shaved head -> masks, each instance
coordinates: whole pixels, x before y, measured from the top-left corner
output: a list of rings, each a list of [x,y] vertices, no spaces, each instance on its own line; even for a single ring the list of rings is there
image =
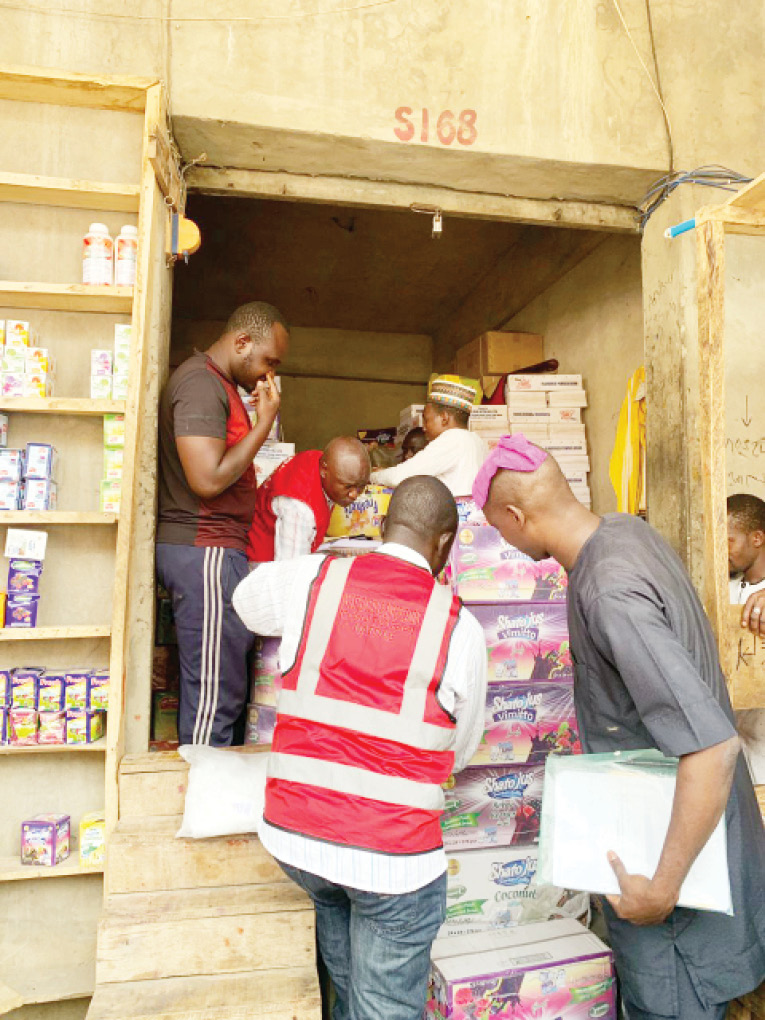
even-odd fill
[[[531,472],[524,472],[500,469],[495,475],[489,490],[489,505],[494,499],[500,503],[510,503],[523,510],[527,516],[534,516],[548,507],[553,500],[576,500],[556,460],[548,454],[536,470]]]
[[[355,437],[344,436],[333,438],[324,450],[320,464],[322,483],[327,496],[334,502],[342,506],[348,506],[363,493],[369,482],[371,467],[368,451],[362,442]]]

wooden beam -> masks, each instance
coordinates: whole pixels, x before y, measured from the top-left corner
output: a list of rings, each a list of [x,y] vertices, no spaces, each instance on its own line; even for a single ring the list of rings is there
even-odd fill
[[[129,184],[112,184],[94,181],[46,177],[35,175],[0,173],[0,201],[24,204],[116,211],[137,212],[139,203],[138,186]]]
[[[393,182],[361,180],[343,177],[314,177],[290,173],[218,168],[200,166],[191,168],[186,178],[189,189],[208,194],[245,196],[384,209],[393,208],[409,209],[415,204],[438,207],[446,217],[453,216],[638,234],[637,216],[634,207],[553,199],[549,200],[474,192]]]
[[[599,232],[542,231],[530,227],[523,232],[518,240],[483,278],[457,310],[448,314],[434,334],[434,355],[437,361],[447,359],[460,347],[485,331],[500,329],[533,299],[556,282],[593,251],[606,237]]]
[[[25,67],[0,67],[0,99],[133,112],[142,112],[145,106],[146,90],[157,82],[151,79],[102,76],[94,77],[85,74],[65,73],[57,70]]]
[[[726,205],[729,210],[737,210],[755,212],[765,215],[765,172],[740,190]]]

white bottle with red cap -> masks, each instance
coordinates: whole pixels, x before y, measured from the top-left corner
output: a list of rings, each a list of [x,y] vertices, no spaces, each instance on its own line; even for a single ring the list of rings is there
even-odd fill
[[[124,225],[116,240],[115,251],[115,284],[119,286],[134,286],[136,277],[138,238],[137,226]]]

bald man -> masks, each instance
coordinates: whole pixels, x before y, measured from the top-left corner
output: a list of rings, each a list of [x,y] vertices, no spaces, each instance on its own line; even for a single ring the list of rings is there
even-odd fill
[[[487,663],[482,628],[446,587],[433,580],[446,562],[459,523],[455,502],[443,482],[421,475],[402,482],[390,501],[380,551],[352,559],[316,556],[260,565],[237,587],[233,604],[245,625],[258,634],[280,636],[283,683],[269,764],[261,842],[315,902],[319,946],[336,991],[332,1020],[421,1020],[425,1004],[431,945],[446,914],[446,862],[439,821],[445,801],[441,784],[468,763],[482,737],[486,693]]]
[[[629,874],[614,853],[608,855],[622,891],[604,906],[629,1020],[659,1017],[683,1020],[723,1020],[728,1002],[756,988],[765,976],[765,832],[740,746],[711,628],[684,567],[669,545],[645,522],[627,514],[594,515],[576,499],[555,460],[520,436],[504,437],[477,475],[473,493],[488,520],[508,542],[538,561],[552,555],[569,573],[568,608],[571,649],[576,671],[575,699],[583,746],[587,753],[653,748],[680,759],[671,821],[654,875]],[[675,907],[682,883],[724,812],[727,825],[728,863],[735,916]]]
[[[254,514],[249,534],[247,555],[250,562],[259,563],[293,558],[315,552],[324,540],[334,505],[346,507],[359,498],[369,483],[371,467],[367,448],[355,437],[337,437],[330,442],[324,451],[313,450],[302,452],[280,466],[258,489]]]

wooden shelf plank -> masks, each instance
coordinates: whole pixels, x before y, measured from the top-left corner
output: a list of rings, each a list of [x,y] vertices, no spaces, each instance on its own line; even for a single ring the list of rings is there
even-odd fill
[[[46,177],[35,175],[0,173],[0,201],[27,204],[110,211],[139,212],[139,189],[137,185],[123,184],[113,184],[83,180]]]
[[[51,397],[47,398],[0,398],[0,411],[33,413],[38,414],[63,414],[101,416],[105,414],[117,413],[124,414],[126,410],[126,402],[119,400],[94,400],[86,398],[62,398]]]
[[[18,67],[0,69],[0,99],[133,112],[141,112],[146,108],[146,90],[157,82],[153,79],[100,76],[96,78],[83,74],[68,73],[31,67]]]
[[[16,511],[0,511],[0,525],[74,525],[114,525],[117,521],[117,515],[113,513],[61,511],[47,511],[20,510]]]
[[[105,753],[107,740],[103,737],[93,743],[85,744],[70,744],[14,746],[6,745],[0,746],[0,756],[7,755],[34,754],[89,753]]]
[[[34,308],[97,313],[130,313],[132,309],[133,287],[93,286],[81,284],[58,284],[27,282],[0,281],[0,307],[8,307],[30,309]]]
[[[0,642],[61,640],[95,638],[109,638],[111,629],[109,625],[93,626],[77,626],[38,627],[34,628],[0,628]]]
[[[103,867],[84,867],[80,864],[77,849],[66,860],[53,867],[22,865],[18,857],[0,857],[0,882],[46,879],[94,874],[103,874]]]

